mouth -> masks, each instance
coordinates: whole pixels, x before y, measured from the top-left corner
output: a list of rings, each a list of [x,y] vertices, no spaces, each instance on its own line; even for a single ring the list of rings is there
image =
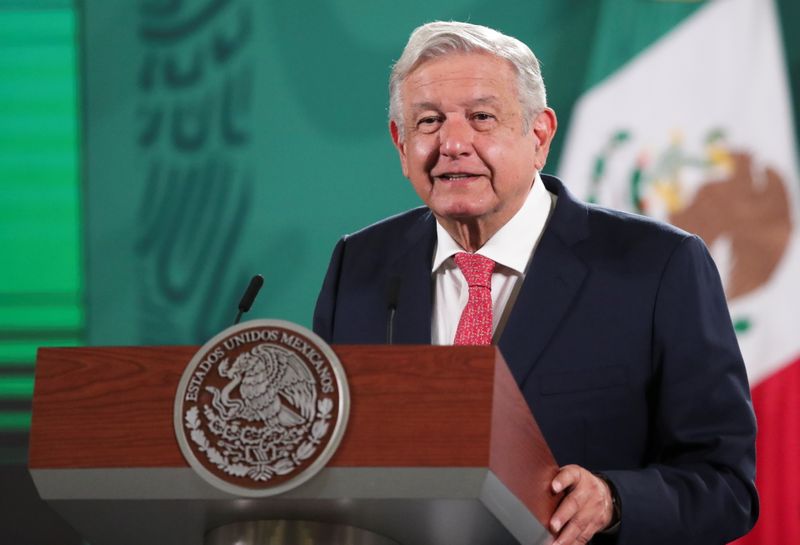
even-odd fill
[[[434,175],[434,179],[443,181],[448,182],[471,181],[480,177],[480,175],[471,173],[443,173],[438,175]]]

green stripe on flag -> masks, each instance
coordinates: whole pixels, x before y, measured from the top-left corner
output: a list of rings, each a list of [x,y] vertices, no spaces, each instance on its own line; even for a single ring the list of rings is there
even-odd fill
[[[620,2],[616,0],[603,0],[591,50],[592,56],[587,73],[586,89],[591,88],[607,77],[675,27],[705,3],[695,2],[690,3],[676,2]]]

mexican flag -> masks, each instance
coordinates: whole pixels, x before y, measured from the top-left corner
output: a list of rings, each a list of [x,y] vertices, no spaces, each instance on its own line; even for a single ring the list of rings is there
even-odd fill
[[[747,367],[759,427],[757,443],[757,486],[762,500],[760,520],[742,544],[800,544],[800,181],[789,90],[779,25],[773,0],[718,0],[695,5],[664,34],[631,58],[614,59],[614,55],[631,51],[624,39],[641,39],[635,17],[653,18],[661,8],[652,3],[605,16],[618,19],[613,44],[599,32],[594,64],[618,63],[618,67],[592,87],[578,101],[572,115],[558,174],[575,194],[590,201],[655,217],[700,235],[712,251],[722,277],[731,314]],[[644,28],[653,23],[643,19]],[[627,30],[619,31],[621,21]]]

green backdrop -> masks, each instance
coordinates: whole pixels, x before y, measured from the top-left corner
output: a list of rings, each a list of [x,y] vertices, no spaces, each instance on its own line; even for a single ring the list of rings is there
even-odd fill
[[[249,317],[277,317],[308,325],[332,246],[340,235],[417,204],[417,198],[400,172],[386,126],[386,82],[390,67],[414,26],[433,19],[467,20],[499,28],[528,42],[541,58],[550,99],[561,124],[548,169],[554,172],[573,104],[585,89],[606,77],[620,59],[634,55],[700,6],[700,2],[649,0],[473,0],[384,2],[259,0],[82,0],[0,0],[0,325],[0,460],[24,460],[35,347],[52,344],[172,344],[201,342],[233,321],[239,297],[252,273],[263,273],[267,282]],[[778,0],[797,119],[800,112],[800,2]]]
[[[44,345],[72,345],[84,342],[84,304],[82,289],[79,165],[79,111],[77,106],[76,17],[71,2],[0,2],[0,464],[25,462],[36,347]]]
[[[386,78],[411,29],[432,19],[468,20],[492,26],[525,40],[541,58],[551,104],[558,111],[560,126],[547,171],[555,172],[573,104],[582,93],[703,4],[689,0],[408,0],[404,2],[333,0],[0,0],[0,507],[0,527],[11,542],[81,542],[39,500],[25,469],[36,348],[43,345],[200,343],[232,321],[241,292],[254,272],[265,274],[266,284],[249,317],[279,317],[308,325],[332,245],[340,235],[418,203],[402,176],[386,128]],[[800,1],[778,0],[794,104],[796,128],[800,123]]]
[[[238,299],[250,275],[262,272],[267,282],[250,316],[283,318],[310,326],[313,306],[333,244],[340,235],[417,204],[416,196],[401,175],[386,126],[386,84],[390,66],[413,28],[431,19],[461,19],[497,27],[533,45],[543,62],[552,102],[566,128],[572,102],[589,82],[603,76],[592,59],[594,32],[619,14],[613,3],[577,1],[429,3],[357,2],[236,1],[116,3],[86,0],[82,12],[84,128],[84,196],[88,341],[93,344],[168,344],[201,342],[231,322]],[[696,7],[688,4],[662,4],[631,54]]]

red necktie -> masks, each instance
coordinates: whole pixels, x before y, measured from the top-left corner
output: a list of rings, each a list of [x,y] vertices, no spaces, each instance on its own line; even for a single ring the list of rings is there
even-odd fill
[[[494,261],[481,255],[461,252],[455,255],[454,260],[466,279],[469,287],[469,297],[458,324],[454,342],[455,345],[489,345],[492,341],[492,321],[491,276],[495,266]]]

